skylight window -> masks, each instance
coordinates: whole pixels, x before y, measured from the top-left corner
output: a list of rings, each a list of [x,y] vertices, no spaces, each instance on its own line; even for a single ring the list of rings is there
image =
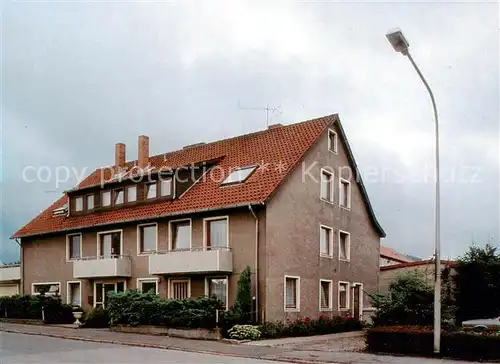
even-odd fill
[[[241,183],[245,181],[254,171],[257,167],[258,166],[246,166],[248,167],[243,167],[235,170],[231,172],[227,178],[222,182],[222,185]]]

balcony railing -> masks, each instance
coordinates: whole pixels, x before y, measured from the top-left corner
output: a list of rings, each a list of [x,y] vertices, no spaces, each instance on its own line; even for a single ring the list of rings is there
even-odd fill
[[[200,248],[178,249],[166,251],[153,251],[149,257],[149,274],[191,274],[214,273],[230,273],[233,271],[232,252],[230,248],[224,247],[216,248]]]
[[[101,256],[85,257],[79,258],[73,262],[73,278],[95,278],[118,277],[131,277],[131,264],[130,257],[125,255],[112,255],[110,256]]]
[[[18,264],[9,264],[7,265],[0,265],[0,282],[13,281],[17,281],[21,279],[21,272],[20,265]]]

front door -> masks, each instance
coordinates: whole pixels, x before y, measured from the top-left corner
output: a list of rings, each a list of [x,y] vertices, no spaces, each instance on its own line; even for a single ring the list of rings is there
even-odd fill
[[[125,289],[125,285],[123,281],[119,281],[121,282],[105,283],[100,282],[95,284],[95,300],[94,307],[105,307],[107,297],[110,292],[123,292]]]

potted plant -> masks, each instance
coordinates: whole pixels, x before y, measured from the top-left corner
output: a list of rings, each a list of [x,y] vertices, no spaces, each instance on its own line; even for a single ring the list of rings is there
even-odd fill
[[[83,308],[82,310],[81,306],[73,306],[73,315],[75,319],[75,320],[74,324],[79,326],[83,324],[79,321],[81,319],[83,314]]]

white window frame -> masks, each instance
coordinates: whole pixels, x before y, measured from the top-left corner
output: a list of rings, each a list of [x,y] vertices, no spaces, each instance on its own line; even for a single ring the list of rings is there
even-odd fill
[[[84,204],[84,197],[82,196],[77,196],[79,197],[75,197],[75,212],[83,212],[84,210],[85,205]],[[81,209],[78,209],[78,205],[77,200],[81,200]]]
[[[320,232],[319,241],[319,246],[320,256],[323,257],[329,258],[333,258],[334,234],[334,229],[331,227],[326,225],[320,224],[319,234]],[[322,230],[327,228],[330,232],[330,236],[328,244],[329,252],[329,254],[325,254],[321,252],[321,240]]]
[[[133,203],[137,202],[137,185],[129,185],[124,188],[125,203]],[[135,189],[135,199],[132,201],[129,200],[129,190],[131,189]]]
[[[123,282],[124,284],[124,292],[128,291],[127,290],[127,280],[125,279],[121,280],[113,281],[104,281],[100,280],[98,281],[94,281],[93,286],[93,307],[96,307],[97,302],[96,301],[96,288],[97,284],[114,284],[114,292],[117,292],[117,284]],[[101,303],[103,308],[104,308],[104,302],[99,302]]]
[[[167,283],[167,295],[168,299],[174,299],[172,289],[172,283],[179,282],[188,282],[188,298],[191,298],[191,278],[184,278],[178,277],[180,278],[175,277],[177,278],[168,278]]]
[[[184,219],[180,219],[170,220],[168,224],[168,250],[172,252],[173,237],[172,224],[178,222],[189,221],[190,231],[190,237],[189,248],[191,251],[192,247],[192,233],[193,235],[192,226],[192,219],[190,218],[182,218]]]
[[[296,276],[286,275],[284,277],[284,291],[283,289],[284,294],[283,299],[283,303],[284,311],[287,312],[300,312],[300,276]],[[296,307],[294,308],[287,308],[286,305],[286,280],[288,279],[295,279],[296,281]]]
[[[66,261],[68,262],[72,262],[78,259],[72,259],[70,256],[70,237],[79,235],[80,237],[80,258],[84,257],[83,256],[83,238],[82,233],[73,233],[71,234],[67,234],[66,237]]]
[[[223,215],[225,216],[220,216],[204,218],[203,221],[203,250],[207,250],[208,246],[207,245],[207,237],[208,239],[207,230],[207,223],[214,220],[221,220],[225,219],[226,220],[227,228],[227,239],[226,248],[229,248],[229,240],[230,242],[229,235],[229,215]]]
[[[148,201],[149,200],[153,200],[158,198],[158,181],[151,181],[153,182],[149,182],[145,183],[145,189],[144,200]],[[149,187],[150,186],[154,186],[155,190],[155,196],[153,197],[148,197]]]
[[[112,190],[112,206],[121,206],[125,204],[126,199],[125,194],[125,190],[123,187],[119,187]],[[115,199],[117,197],[117,193],[120,192],[121,190],[122,196],[122,202],[116,202]]]
[[[337,299],[338,307],[338,311],[348,311],[350,308],[350,283],[346,281],[338,281],[338,295]],[[341,285],[346,285],[346,306],[345,308],[341,308],[340,305],[340,289]]]
[[[174,178],[172,177],[168,177],[164,179],[160,178],[158,181],[159,197],[169,197],[174,195]],[[170,194],[166,195],[163,195],[162,192],[162,188],[163,182],[167,182],[165,181],[170,181]]]
[[[124,255],[123,244],[123,229],[116,229],[112,230],[104,231],[97,232],[97,237],[96,241],[97,247],[97,257],[103,256],[102,255],[100,249],[100,235],[103,235],[118,232],[120,233],[120,255]]]
[[[351,248],[350,250],[351,239],[351,235],[349,232],[341,230],[338,230],[338,235],[337,233],[338,241],[338,257],[340,261],[344,261],[349,262],[350,260],[350,256]],[[340,236],[341,234],[345,234],[347,235],[347,239],[346,254],[347,255],[346,259],[342,258],[341,257],[340,253],[341,251],[340,247],[341,241]]]
[[[350,210],[351,208],[351,183],[350,181],[339,176],[339,206],[344,209]],[[342,196],[343,184],[346,183],[348,187],[347,188],[347,206],[345,206],[341,203],[343,203],[341,196]]]
[[[36,282],[31,284],[31,294],[34,295],[40,295],[40,293],[35,293],[34,287],[36,286],[45,285],[58,285],[59,287],[59,293],[58,291],[59,296],[61,295],[61,291],[62,287],[61,286],[61,282]]]
[[[319,284],[319,295],[318,300],[319,298],[319,311],[324,312],[331,312],[333,309],[333,282],[332,280],[320,279]],[[322,283],[327,283],[329,284],[328,299],[329,307],[327,308],[323,308],[321,304]]]
[[[227,283],[226,284],[226,294],[225,311],[229,311],[229,276],[225,275],[227,276],[209,276],[205,277],[205,296],[209,297],[210,292],[209,291],[209,279],[225,279]]]
[[[71,305],[70,286],[72,284],[78,284],[79,286],[80,305],[78,306],[82,307],[82,285],[80,280],[75,280],[73,281],[67,281],[66,284],[66,303],[69,305]]]
[[[154,222],[155,223],[148,223],[138,224],[137,227],[137,256],[146,256],[151,254],[158,250],[158,223]],[[155,251],[141,252],[141,227],[145,227],[146,226],[156,226],[156,234]]]
[[[158,296],[159,292],[159,278],[153,278],[149,277],[151,278],[137,278],[136,283],[136,287],[138,291],[143,292],[142,289],[142,283],[155,283],[156,285],[156,290],[155,292]]]
[[[257,169],[258,165],[254,164],[252,165],[244,166],[232,169],[229,170],[230,173],[226,176],[224,180],[222,181],[221,186],[229,186],[237,184],[245,183],[253,174]],[[231,181],[227,181],[232,174],[242,170],[251,170],[250,172],[244,179],[240,180]]]
[[[111,207],[113,204],[113,197],[112,190],[103,190],[105,191],[101,191],[100,198],[100,206],[103,207]],[[104,195],[107,194],[108,192],[110,197],[109,200],[109,204],[105,205],[104,206],[103,200],[104,202]]]
[[[338,134],[332,129],[328,129],[328,150],[332,153],[337,154],[338,152]],[[334,136],[334,144],[333,149],[331,145],[331,140],[330,136],[333,134]]]
[[[330,204],[334,204],[335,199],[334,192],[334,173],[325,168],[321,168],[320,173],[320,200]],[[330,190],[331,200],[324,198],[323,197],[321,193],[322,189],[323,179],[323,174],[327,174],[330,175],[331,179],[331,183]]]

